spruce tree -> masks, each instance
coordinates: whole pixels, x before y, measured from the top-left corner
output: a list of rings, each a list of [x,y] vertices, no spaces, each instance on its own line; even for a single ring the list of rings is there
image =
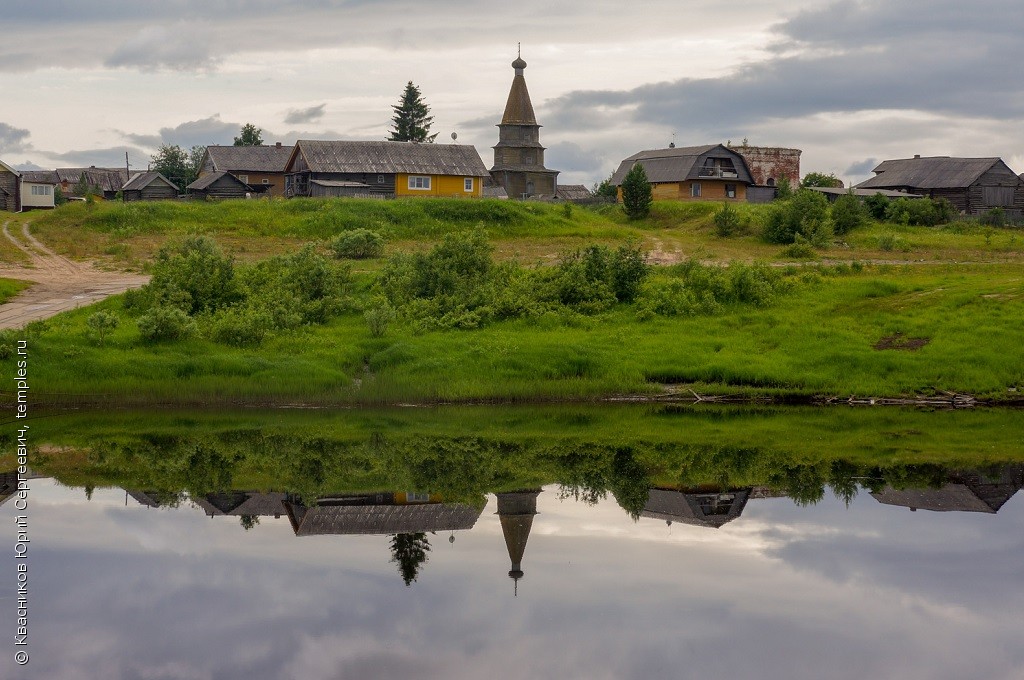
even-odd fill
[[[424,102],[419,88],[409,81],[406,86],[399,103],[392,106],[395,114],[392,119],[394,125],[388,140],[393,141],[433,142],[437,134],[429,134],[433,118],[429,113],[429,108]]]
[[[630,219],[641,219],[648,216],[653,199],[652,188],[642,164],[637,163],[629,171],[624,178],[621,186],[623,205],[623,210]]]

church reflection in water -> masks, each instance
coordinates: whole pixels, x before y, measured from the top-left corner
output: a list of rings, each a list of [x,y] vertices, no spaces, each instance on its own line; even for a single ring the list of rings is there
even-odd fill
[[[438,493],[397,491],[324,495],[309,503],[297,495],[284,492],[231,491],[190,498],[183,494],[128,489],[125,496],[149,508],[176,507],[187,501],[210,517],[237,517],[244,528],[251,529],[263,518],[287,518],[295,537],[361,535],[391,536],[392,558],[408,586],[415,580],[431,549],[428,534],[447,533],[453,543],[457,532],[472,531],[488,503],[477,505],[446,501]],[[888,483],[869,494],[883,505],[938,512],[973,512],[994,514],[1024,486],[1024,464],[1010,464],[986,470],[949,471],[927,488],[898,488]],[[750,503],[786,495],[763,486],[723,488],[708,485],[694,488],[650,488],[639,518],[717,529],[738,519]],[[508,575],[515,583],[513,590],[516,594],[519,580],[524,577],[524,556],[536,515],[540,488],[496,492],[497,514],[510,564]],[[7,483],[8,474],[0,477],[0,505],[10,496],[13,484]]]

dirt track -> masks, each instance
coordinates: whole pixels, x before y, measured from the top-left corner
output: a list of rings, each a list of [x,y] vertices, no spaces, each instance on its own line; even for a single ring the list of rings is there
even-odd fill
[[[53,252],[32,236],[26,223],[16,237],[9,230],[10,222],[5,222],[2,228],[3,236],[29,257],[30,266],[0,265],[0,277],[32,281],[34,285],[0,307],[0,329],[20,328],[32,321],[48,318],[61,312],[99,301],[105,298],[145,284],[149,277],[144,275],[98,270],[91,264],[75,262]]]

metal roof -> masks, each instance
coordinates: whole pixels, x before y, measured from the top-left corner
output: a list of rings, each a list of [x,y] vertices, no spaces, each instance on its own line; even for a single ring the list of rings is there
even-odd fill
[[[885,188],[908,187],[926,189],[963,188],[970,186],[995,165],[1003,162],[998,158],[923,157],[919,158],[885,160],[873,170],[877,175],[858,184],[856,188]]]
[[[290,146],[265,145],[261,146],[227,146],[213,145],[207,147],[207,153],[213,165],[215,170],[233,172],[250,172],[283,173],[294,148]]]
[[[698,179],[698,162],[713,153],[714,157],[729,158],[733,160],[738,176],[731,179],[752,184],[752,180],[745,160],[742,155],[720,144],[712,145],[681,147],[641,151],[623,160],[611,178],[612,184],[620,185],[628,172],[638,163],[642,164],[649,181],[653,183],[670,182],[677,182],[689,179]],[[722,179],[722,177],[708,177],[705,179]]]
[[[467,145],[380,141],[344,141],[298,140],[288,165],[289,169],[294,163],[294,158],[301,154],[311,172],[317,173],[420,174],[485,177],[490,175],[474,146]]]

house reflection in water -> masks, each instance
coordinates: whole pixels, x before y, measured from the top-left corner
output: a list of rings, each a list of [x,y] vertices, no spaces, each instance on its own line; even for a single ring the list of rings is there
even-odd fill
[[[280,518],[284,511],[285,493],[276,492],[266,493],[234,491],[226,493],[209,494],[201,498],[192,498],[193,502],[205,511],[208,517],[223,516],[247,516]]]
[[[507,575],[514,580],[514,594],[517,595],[518,580],[524,576],[522,561],[534,518],[537,513],[537,498],[542,489],[533,489],[509,492],[496,493],[498,507],[497,512],[511,563],[511,568]]]
[[[718,528],[740,516],[751,494],[751,489],[718,490],[710,489],[684,490],[657,488],[651,488],[648,498],[640,517],[660,519],[670,524],[676,522],[696,526]]]
[[[317,499],[315,506],[309,507],[296,497],[289,495],[282,504],[296,536],[329,535],[380,535],[425,532],[468,530],[474,526],[483,509],[460,503],[443,503],[437,495],[402,492],[381,492],[372,494],[328,496]]]
[[[1024,487],[1024,465],[1005,465],[994,473],[988,475],[979,471],[953,471],[948,474],[946,484],[939,488],[896,489],[888,485],[881,492],[874,492],[870,495],[883,504],[906,507],[913,511],[920,509],[938,512],[976,512],[995,514],[1019,490]]]

